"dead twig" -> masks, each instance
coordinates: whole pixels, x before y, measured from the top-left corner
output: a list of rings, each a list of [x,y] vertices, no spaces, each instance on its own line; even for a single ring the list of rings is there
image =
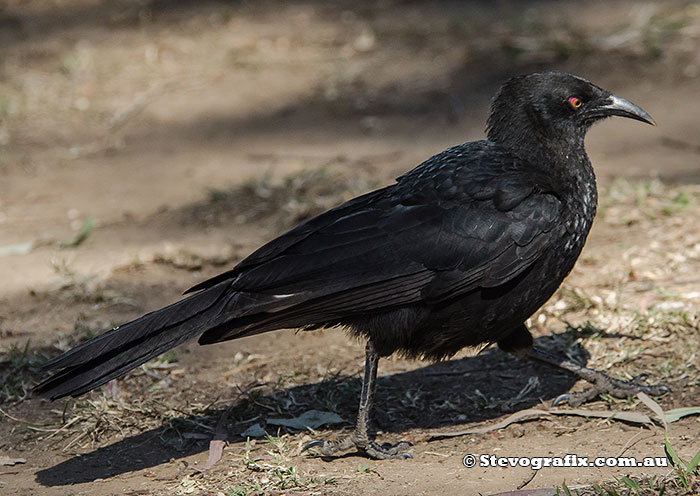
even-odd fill
[[[445,438],[461,436],[471,434],[479,434],[504,428],[513,423],[521,422],[554,415],[560,416],[564,415],[606,419],[608,420],[612,419],[639,424],[653,424],[651,418],[645,414],[635,412],[617,411],[576,409],[560,410],[545,410],[533,408],[514,413],[502,421],[490,426],[475,427],[460,431],[452,432],[440,432],[431,434],[429,441]]]

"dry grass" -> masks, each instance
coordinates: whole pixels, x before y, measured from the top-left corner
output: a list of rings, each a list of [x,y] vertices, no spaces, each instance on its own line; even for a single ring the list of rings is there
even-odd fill
[[[558,293],[532,320],[533,327],[548,336],[551,349],[568,350],[571,358],[625,379],[643,372],[672,386],[675,399],[685,392],[697,401],[700,334],[697,307],[700,295],[684,274],[700,273],[700,232],[689,230],[700,202],[700,187],[674,187],[655,182],[635,183],[617,182],[601,194],[602,210],[593,240],[577,270]],[[170,381],[183,373],[174,354],[157,359],[132,372],[117,391],[97,392],[52,411],[54,423],[34,425],[3,411],[19,429],[44,445],[69,452],[93,448],[111,440],[153,429],[170,434],[164,438],[177,449],[188,443],[209,439],[223,408],[215,390],[193,402]],[[187,475],[170,488],[184,494],[219,490],[225,494],[256,494],[276,490],[315,491],[322,487],[343,483],[334,475],[323,477],[300,475],[294,464],[301,443],[309,436],[291,431],[248,442],[244,456],[226,462],[230,470]],[[344,412],[357,394],[358,380],[336,375],[324,377],[303,368],[286,377],[274,374],[271,381],[259,381],[267,369],[252,358],[252,366],[242,375],[257,387],[241,388],[230,417],[236,423],[270,414],[291,416],[309,408]],[[211,208],[243,201],[253,221],[274,211],[287,212],[285,223],[337,203],[339,192],[328,171],[291,176],[275,186],[266,181],[248,184],[236,192],[213,194]],[[36,351],[28,346],[6,350],[1,358],[3,377],[2,405],[15,404],[23,400],[46,350]],[[602,482],[600,487],[572,491],[571,495],[660,494],[692,494],[693,489],[683,487],[678,477],[672,474],[665,478],[647,478]],[[446,406],[428,408],[419,385],[403,390],[386,392],[397,407],[425,409],[439,416]],[[92,292],[90,283],[64,270],[63,283],[56,290],[62,297],[71,296],[80,301]],[[477,393],[470,401],[480,408],[500,408],[503,401]],[[638,401],[607,398],[601,399],[616,408],[636,409]],[[290,396],[288,385],[321,380],[300,395]],[[688,477],[690,488],[697,488],[697,477]],[[230,485],[231,476],[240,483]],[[526,396],[540,393],[525,391]]]
[[[688,485],[684,485],[676,475],[672,474],[664,477],[646,477],[624,476],[611,481],[583,488],[569,488],[565,486],[558,488],[557,496],[561,495],[572,496],[661,496],[665,495],[678,496],[696,496],[700,490],[700,478],[692,475]]]
[[[351,161],[340,155],[329,160],[317,161],[305,160],[306,164],[312,167],[276,180],[269,174],[231,188],[210,190],[208,201],[189,209],[187,214],[198,221],[210,225],[219,225],[228,223],[241,224],[252,222],[261,223],[268,220],[272,232],[279,232],[291,228],[299,223],[358,195],[371,190],[377,186],[377,182],[373,175],[375,171],[369,164],[361,161]]]
[[[518,72],[534,66],[559,67],[625,81],[653,71],[679,80],[678,86],[700,73],[698,60],[700,9],[693,2],[645,3],[637,10],[611,4],[608,17],[584,5],[571,9],[495,6],[488,18],[473,17],[473,9],[421,11],[390,4],[333,17],[337,7],[316,6],[298,18],[297,5],[280,10],[285,23],[268,27],[256,16],[270,8],[263,5],[249,18],[237,7],[210,2],[189,10],[167,14],[166,2],[140,0],[107,4],[92,28],[117,36],[87,36],[78,28],[69,36],[41,29],[23,9],[51,12],[45,1],[8,2],[8,20],[16,14],[31,28],[8,47],[0,83],[0,172],[21,169],[41,172],[85,156],[96,157],[123,150],[163,111],[215,92],[221,78],[234,73],[253,80],[264,69],[267,81],[286,80],[280,66],[310,73],[302,86],[316,89],[301,94],[301,109],[322,101],[323,111],[338,119],[361,115],[363,132],[377,133],[391,112],[420,113],[436,123],[445,112],[458,121],[466,112],[460,94],[483,63]],[[235,402],[227,425],[232,439],[244,429],[271,416],[294,416],[311,408],[336,412],[351,420],[356,405],[359,381],[355,368],[324,370],[304,364],[298,355],[284,362],[278,356],[233,358],[227,371],[204,385],[192,382],[202,371],[188,368],[179,351],[144,365],[107,390],[49,406],[24,400],[43,359],[119,322],[103,322],[108,305],[136,303],[101,278],[74,272],[67,263],[57,262],[57,286],[33,295],[39,309],[54,301],[78,316],[72,333],[58,337],[50,349],[31,344],[0,348],[0,402],[3,433],[0,446],[32,446],[74,456],[148,431],[158,435],[155,441],[178,453],[209,440],[226,403]],[[532,319],[532,327],[547,346],[616,376],[631,378],[642,372],[671,385],[674,393],[658,400],[666,408],[700,403],[698,318],[700,259],[700,233],[696,228],[700,187],[619,181],[603,192],[596,230],[577,268],[558,294]],[[212,191],[206,202],[178,213],[199,227],[255,223],[275,234],[374,186],[373,171],[364,162],[342,158],[301,158],[298,167],[314,169],[281,179],[266,177],[238,187]],[[361,462],[355,473],[339,475],[330,463],[326,474],[307,474],[298,450],[309,434],[267,429],[273,436],[248,442],[244,451],[229,450],[216,469],[203,474],[184,466],[172,480],[164,480],[162,494],[245,494],[342,492],[347,479],[373,478],[372,462]],[[381,381],[384,423],[414,432],[416,417],[480,421],[540,400],[550,381],[543,378],[531,387],[498,388],[486,381],[435,391],[425,385],[431,374],[466,375],[445,365],[411,381]],[[571,494],[661,494],[697,494],[697,478],[690,477],[691,489],[684,488],[675,474],[663,477],[601,482],[601,488],[576,488]],[[183,251],[159,254],[143,262],[193,270],[232,263],[241,255],[234,249],[215,256]],[[520,374],[511,358],[490,350],[485,357],[498,373]],[[601,399],[603,404],[618,409],[642,409],[636,400]],[[354,368],[360,356],[332,358]],[[187,121],[200,117],[173,113],[173,121]],[[165,136],[168,146],[181,135]],[[233,399],[229,390],[239,384]]]
[[[700,186],[666,186],[657,181],[634,183],[619,181],[601,194],[602,210],[590,248],[586,252],[574,275],[534,319],[540,327],[549,322],[558,322],[588,331],[586,336],[578,338],[578,343],[590,353],[590,365],[607,371],[612,369],[631,377],[642,367],[647,367],[652,375],[688,385],[697,385],[700,336],[697,308],[700,303],[700,293],[695,289],[699,281],[691,276],[700,273],[700,232],[693,228],[700,197]],[[578,282],[585,272],[588,278],[586,286],[579,286]],[[592,280],[593,270],[597,274]]]

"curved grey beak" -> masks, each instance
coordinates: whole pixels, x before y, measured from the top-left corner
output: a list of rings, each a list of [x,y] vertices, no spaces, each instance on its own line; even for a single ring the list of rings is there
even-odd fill
[[[596,114],[604,116],[609,116],[613,115],[625,117],[641,121],[655,126],[656,124],[652,117],[645,111],[639,107],[624,99],[613,95],[609,96],[609,103],[599,106],[596,110]]]

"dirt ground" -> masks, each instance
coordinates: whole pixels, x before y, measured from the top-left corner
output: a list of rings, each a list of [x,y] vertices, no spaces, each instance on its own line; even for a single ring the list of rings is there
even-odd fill
[[[700,406],[698,303],[700,299],[700,4],[696,2],[370,1],[8,0],[0,3],[0,353],[0,493],[21,495],[472,494],[661,494],[700,494],[698,477],[673,468],[465,468],[465,454],[506,456],[665,457],[662,425],[572,415],[569,406],[557,407],[562,415],[539,415],[490,432],[435,439],[436,434],[492,425],[528,408],[549,409],[553,397],[586,387],[571,376],[488,349],[479,354],[469,350],[439,364],[397,359],[381,360],[375,423],[380,441],[413,441],[413,460],[375,461],[353,454],[329,461],[299,450],[309,439],[337,437],[351,428],[358,396],[364,348],[337,330],[303,333],[286,330],[205,348],[190,343],[79,399],[51,402],[29,395],[42,361],[95,334],[176,300],[186,288],[235,264],[262,243],[309,216],[384,183],[450,145],[482,138],[489,100],[504,78],[539,69],[573,71],[644,107],[657,120],[657,128],[617,118],[590,131],[586,144],[602,188],[599,215],[580,262],[554,298],[530,321],[539,345],[625,379],[649,372],[651,381],[670,385],[672,392],[656,400],[663,410]],[[700,417],[691,414],[667,425],[668,444],[687,462],[700,450]],[[275,419],[291,419],[311,410],[335,413],[342,421],[305,432],[275,425]],[[658,416],[639,400],[602,398],[581,408]],[[216,467],[200,474],[213,435],[223,432],[228,443]]]

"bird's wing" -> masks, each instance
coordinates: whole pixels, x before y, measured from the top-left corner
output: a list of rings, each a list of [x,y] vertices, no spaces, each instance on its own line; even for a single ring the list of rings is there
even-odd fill
[[[557,226],[562,204],[558,197],[540,186],[545,179],[534,177],[515,158],[494,153],[478,154],[476,165],[467,160],[475,155],[456,157],[448,150],[400,179],[396,185],[361,197],[317,217],[264,246],[229,273],[231,289],[238,295],[248,295],[266,303],[258,307],[269,314],[269,318],[258,315],[255,322],[272,328],[271,322],[300,325],[317,323],[373,310],[424,301],[438,301],[481,287],[499,286],[520,274],[536,260],[550,241],[552,229]],[[203,335],[199,342],[212,342],[234,336],[234,332],[216,330]],[[227,311],[233,312],[240,301],[233,300]]]
[[[194,292],[211,287],[223,281],[235,279],[242,271],[264,263],[282,254],[285,250],[302,241],[323,227],[366,207],[382,198],[390,187],[386,187],[354,198],[338,206],[304,222],[284,234],[262,246],[236,265],[233,269],[206,280],[186,290],[185,294]]]

